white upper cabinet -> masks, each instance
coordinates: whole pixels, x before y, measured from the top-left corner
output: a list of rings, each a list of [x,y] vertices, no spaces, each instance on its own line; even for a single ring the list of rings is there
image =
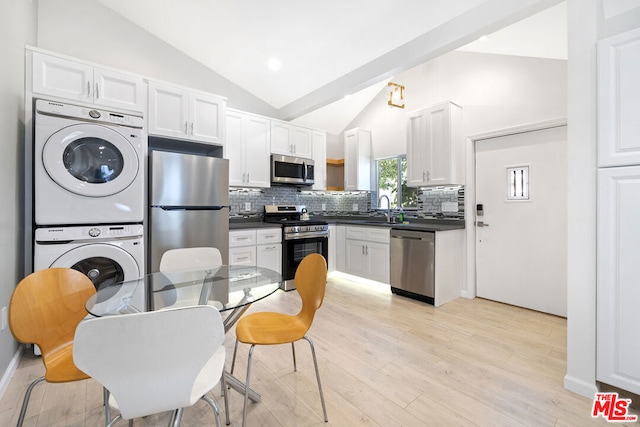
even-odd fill
[[[306,158],[312,158],[312,131],[309,129],[274,120],[271,123],[271,153]]]
[[[179,87],[149,82],[149,110],[148,115],[149,125],[148,134],[182,139],[219,145],[224,145],[224,122],[226,106],[225,99],[216,95],[191,90]]]
[[[364,190],[368,191],[371,190],[371,132],[355,128],[344,132],[344,190],[349,191]]]
[[[464,184],[464,139],[462,134],[461,117],[462,108],[451,102],[445,102],[409,115],[407,126],[407,165],[408,185],[416,187],[455,184]]]
[[[44,95],[73,101],[77,101],[120,110],[145,111],[145,87],[142,77],[131,74],[115,71],[38,52],[32,52],[32,67],[33,73],[32,90],[35,95]]]
[[[633,165],[640,163],[640,78],[640,28],[601,40],[598,44],[598,163],[600,167]]]
[[[228,109],[226,113],[226,134],[225,157],[229,159],[229,185],[232,186],[265,188],[270,186],[270,119],[234,110]]]
[[[313,152],[312,158],[314,161],[314,185],[312,186],[312,190],[326,190],[327,184],[326,150],[326,132],[312,130],[312,148]]]

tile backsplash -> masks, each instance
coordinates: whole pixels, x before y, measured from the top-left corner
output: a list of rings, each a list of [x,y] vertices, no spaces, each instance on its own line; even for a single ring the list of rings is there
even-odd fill
[[[264,205],[305,205],[311,214],[367,214],[371,212],[372,202],[376,193],[367,191],[355,192],[332,192],[300,190],[296,187],[282,186],[275,186],[270,188],[258,189],[248,189],[232,188],[229,192],[229,196],[232,216],[251,216],[263,214]],[[404,214],[408,217],[464,219],[464,186],[445,186],[441,187],[420,188],[418,198],[418,206],[416,210],[407,209]]]
[[[274,186],[270,188],[258,189],[242,189],[234,188],[230,189],[229,195],[231,210],[231,215],[246,215],[263,214],[264,206],[273,204],[282,205],[305,205],[309,212],[317,214],[326,213],[368,213],[371,208],[371,198],[369,192],[337,192],[309,191],[299,190],[295,187],[281,186]]]

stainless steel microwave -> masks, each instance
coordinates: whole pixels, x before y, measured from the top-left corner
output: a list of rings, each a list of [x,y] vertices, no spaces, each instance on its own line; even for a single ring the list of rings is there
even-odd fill
[[[271,155],[271,184],[305,186],[310,186],[314,184],[314,161],[310,159],[280,155]]]

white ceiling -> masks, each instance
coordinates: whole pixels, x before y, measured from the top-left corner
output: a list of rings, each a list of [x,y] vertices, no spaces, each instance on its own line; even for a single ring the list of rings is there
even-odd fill
[[[298,118],[296,122],[337,134],[383,89],[393,72],[402,71],[402,64],[396,63],[381,70],[381,59],[390,57],[399,50],[465,13],[469,16],[490,6],[503,8],[510,3],[542,3],[537,10],[557,4],[559,0],[428,0],[269,0],[134,0],[98,0],[106,6],[278,109],[286,110],[286,118]],[[563,2],[538,14],[497,32],[484,42],[470,43],[464,50],[539,57],[566,58],[566,8]],[[273,71],[267,66],[271,58],[276,58],[281,64],[279,71]]]

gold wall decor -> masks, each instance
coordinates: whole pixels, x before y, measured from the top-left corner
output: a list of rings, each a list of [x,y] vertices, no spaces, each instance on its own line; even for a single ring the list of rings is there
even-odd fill
[[[388,83],[389,91],[389,98],[388,105],[394,107],[400,108],[404,108],[404,92],[405,86],[391,82]]]

